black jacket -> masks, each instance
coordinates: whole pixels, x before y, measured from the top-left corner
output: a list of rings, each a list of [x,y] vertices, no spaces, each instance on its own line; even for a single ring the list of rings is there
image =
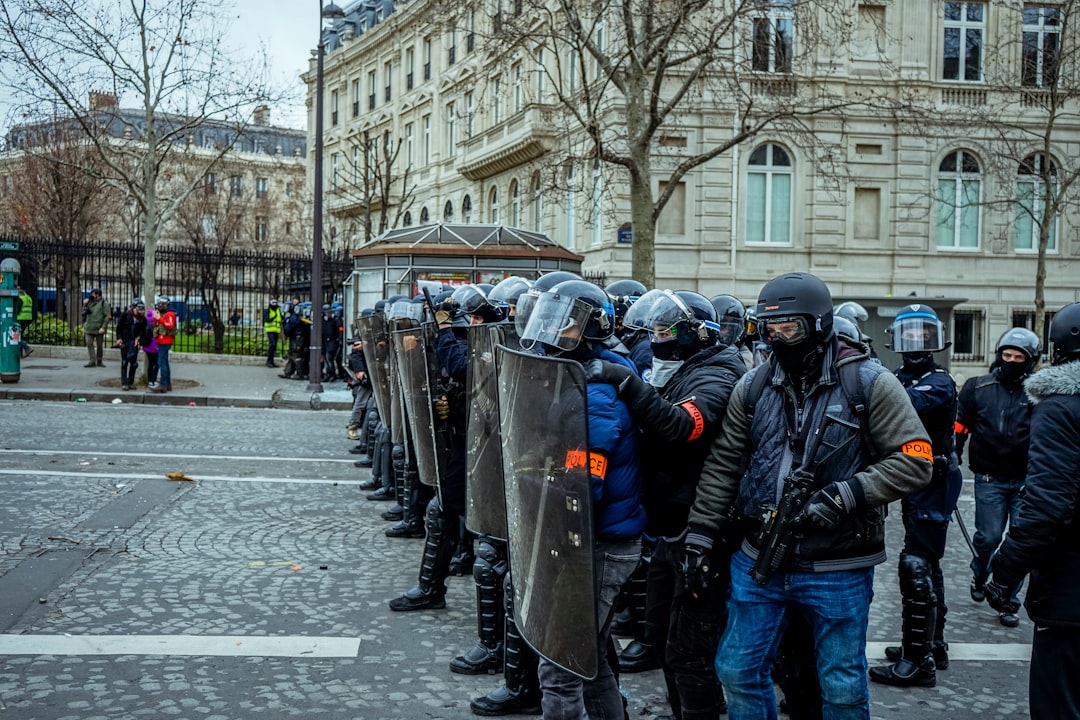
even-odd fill
[[[1031,436],[1024,496],[1014,523],[992,561],[993,581],[1012,587],[1030,573],[1031,578],[1025,601],[1029,615],[1037,624],[1080,628],[1080,360],[1047,368],[1030,377],[1024,386],[1034,406],[1031,421]]]
[[[117,338],[122,341],[125,346],[137,339],[143,347],[149,344],[148,324],[145,316],[135,317],[130,310],[123,313],[119,318],[117,322]]]
[[[956,425],[957,454],[961,455],[966,441],[970,438],[968,465],[974,472],[1008,480],[1023,479],[1027,469],[1032,407],[1021,384],[1010,386],[1002,381],[999,371],[995,369],[989,374],[972,378],[966,381],[959,395]]]
[[[679,535],[686,527],[689,510],[693,503],[702,466],[723,418],[730,395],[737,381],[747,370],[739,351],[732,347],[713,347],[693,355],[659,391],[640,381],[630,383],[621,395],[643,433],[642,451],[643,500],[648,518],[647,534],[670,538]]]

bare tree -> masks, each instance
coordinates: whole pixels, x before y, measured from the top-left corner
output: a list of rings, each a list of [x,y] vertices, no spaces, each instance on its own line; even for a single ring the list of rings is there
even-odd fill
[[[172,157],[194,144],[196,133],[212,128],[220,130],[213,154],[188,160],[210,167],[234,144],[256,103],[266,102],[269,92],[257,69],[226,54],[221,45],[221,5],[195,0],[0,0],[0,54],[5,82],[17,89],[25,104],[24,117],[33,118],[37,107],[60,107],[96,150],[101,163],[88,169],[92,176],[123,192],[139,209],[144,247],[143,290],[150,297],[155,285],[154,255],[163,229],[204,175],[195,172],[196,181],[183,187],[166,182],[164,169]],[[130,100],[138,105],[132,111],[121,110],[118,104]]]
[[[370,131],[366,130],[350,139],[343,168],[331,180],[331,192],[343,206],[351,208],[349,215],[354,218],[366,244],[389,229],[397,227],[415,201],[415,185],[410,176],[410,167],[405,167],[400,173],[395,170],[398,165],[403,143],[401,138],[394,140],[388,130],[373,138]],[[338,212],[338,219],[345,219],[345,214]],[[347,252],[351,248],[346,246],[340,249]]]
[[[182,276],[185,298],[196,297],[201,299],[214,335],[214,352],[223,353],[227,312],[232,308],[221,308],[221,292],[223,283],[232,281],[223,277],[226,254],[244,243],[243,237],[260,232],[257,228],[245,226],[250,222],[250,195],[234,185],[241,176],[233,176],[228,187],[218,187],[215,175],[207,175],[199,182],[187,182],[188,185],[200,185],[199,189],[189,194],[176,213],[175,221],[184,239],[183,244],[196,251],[190,254],[190,261],[182,264]]]
[[[989,37],[949,30],[949,19],[959,25],[968,9],[961,3],[946,3],[945,78],[959,81],[941,103],[910,97],[911,112],[908,118],[964,149],[945,160],[941,169],[944,179],[935,190],[939,226],[956,227],[965,223],[965,214],[988,210],[1002,221],[987,224],[998,251],[1037,251],[1034,285],[1034,332],[1043,337],[1045,318],[1046,253],[1059,242],[1058,227],[1061,218],[1080,209],[1080,198],[1073,188],[1080,175],[1080,162],[1070,144],[1080,123],[1080,48],[1074,24],[1080,20],[1080,1],[1070,0],[1045,5],[1005,0],[995,9],[999,20]],[[973,148],[981,158],[967,152]]]
[[[521,59],[545,77],[542,104],[552,97],[561,115],[561,138],[572,139],[543,174],[556,184],[566,175],[566,163],[588,170],[614,169],[627,188],[633,233],[632,276],[650,286],[655,280],[655,223],[687,174],[766,130],[781,133],[812,152],[824,144],[808,123],[820,114],[842,122],[845,109],[867,105],[867,94],[850,97],[830,86],[830,69],[850,38],[850,3],[834,0],[610,0],[586,4],[572,0],[517,0],[509,5],[499,2],[488,20],[487,48],[498,65]],[[455,5],[446,2],[445,21],[459,26],[466,22]],[[513,92],[517,94],[521,71],[516,69]],[[823,164],[836,154],[821,150]]]

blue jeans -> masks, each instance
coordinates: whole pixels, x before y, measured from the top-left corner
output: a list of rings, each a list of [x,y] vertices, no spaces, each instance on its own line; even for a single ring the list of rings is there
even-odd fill
[[[598,652],[598,673],[595,679],[587,681],[541,658],[539,662],[538,673],[542,694],[541,704],[544,720],[581,720],[587,712],[588,720],[623,720],[625,715],[618,684],[607,661],[607,655],[613,604],[620,591],[638,564],[641,553],[640,541],[599,542],[594,552],[597,592]]]
[[[1025,483],[1023,479],[1010,480],[976,473],[974,490],[975,504],[975,531],[973,542],[978,557],[972,560],[970,566],[976,580],[983,581],[988,580],[990,563],[1003,538],[1007,524],[1011,526],[1015,521],[1020,504],[1020,491]],[[1013,588],[1011,600],[1019,602],[1017,595],[1022,587],[1022,582]]]
[[[171,387],[171,371],[169,363],[169,353],[171,349],[171,345],[167,345],[158,343],[158,356],[159,384]]]
[[[771,672],[789,612],[797,609],[811,625],[822,695],[824,720],[869,720],[868,667],[865,653],[870,601],[873,596],[873,568],[849,571],[814,573],[775,573],[767,586],[759,586],[748,576],[754,562],[742,551],[733,554],[731,565],[731,589],[728,601],[728,621],[715,661],[716,672],[727,694],[729,720],[774,720],[778,716]]]

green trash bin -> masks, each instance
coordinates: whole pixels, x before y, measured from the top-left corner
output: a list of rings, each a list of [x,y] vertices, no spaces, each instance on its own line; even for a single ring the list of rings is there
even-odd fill
[[[11,257],[0,261],[0,383],[17,383],[21,378],[21,327],[16,319],[15,305],[18,295],[17,286],[21,269],[19,262]]]

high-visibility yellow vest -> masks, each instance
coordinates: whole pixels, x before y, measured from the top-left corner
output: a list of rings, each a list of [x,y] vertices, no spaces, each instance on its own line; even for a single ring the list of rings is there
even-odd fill
[[[16,320],[19,321],[28,321],[33,319],[33,302],[31,296],[21,289],[18,296],[21,305]]]

